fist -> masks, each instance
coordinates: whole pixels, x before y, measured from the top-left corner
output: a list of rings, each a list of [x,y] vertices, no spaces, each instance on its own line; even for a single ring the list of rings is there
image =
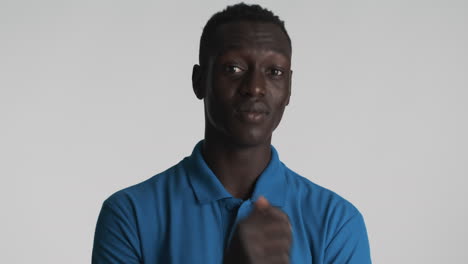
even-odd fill
[[[226,251],[224,259],[224,264],[280,264],[285,264],[289,263],[289,252],[292,241],[292,231],[288,216],[278,208],[271,206],[264,197],[260,197],[255,203],[252,213],[245,219],[240,221],[236,229],[229,247]]]

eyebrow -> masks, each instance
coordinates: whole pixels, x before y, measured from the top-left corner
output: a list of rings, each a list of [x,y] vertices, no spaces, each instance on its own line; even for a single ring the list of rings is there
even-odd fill
[[[240,50],[242,50],[249,46],[233,43],[229,43],[228,45],[224,45],[224,46],[220,48],[215,52],[217,56],[233,51]],[[286,58],[290,58],[291,56],[291,52],[289,49],[287,50],[280,48],[276,46],[272,46],[274,47],[262,48],[267,51],[272,51],[280,54],[286,57]]]

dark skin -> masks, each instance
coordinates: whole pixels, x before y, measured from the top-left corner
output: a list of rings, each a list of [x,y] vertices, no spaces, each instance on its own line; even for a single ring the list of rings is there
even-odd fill
[[[205,118],[205,139],[203,147],[204,159],[223,185],[233,196],[244,200],[250,198],[257,179],[268,164],[271,158],[271,143],[272,133],[279,124],[285,108],[289,103],[291,91],[291,48],[286,36],[279,26],[269,23],[245,22],[236,22],[220,25],[217,29],[211,54],[204,66],[195,65],[193,72],[193,88],[197,97],[204,100]],[[256,203],[251,215],[239,223],[229,247],[226,251],[224,264],[236,263],[289,263],[289,250],[291,242],[291,229],[287,215],[279,209],[270,205],[266,199],[262,197]]]

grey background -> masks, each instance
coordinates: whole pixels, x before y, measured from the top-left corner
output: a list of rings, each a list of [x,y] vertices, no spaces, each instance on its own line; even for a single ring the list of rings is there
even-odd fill
[[[191,152],[194,145],[203,135],[203,104],[193,96],[190,79],[192,65],[197,62],[198,43],[202,28],[209,16],[233,1],[189,1],[185,2],[133,1],[10,1],[0,0],[0,222],[0,263],[88,263],[90,259],[95,223],[103,200],[115,191],[144,180],[176,163]],[[468,238],[467,180],[468,172],[468,76],[468,2],[452,0],[416,1],[363,1],[258,1],[279,14],[285,21],[293,42],[293,62],[294,76],[291,103],[273,139],[283,161],[292,169],[313,181],[335,191],[355,204],[363,214],[366,220],[374,263],[466,263]]]

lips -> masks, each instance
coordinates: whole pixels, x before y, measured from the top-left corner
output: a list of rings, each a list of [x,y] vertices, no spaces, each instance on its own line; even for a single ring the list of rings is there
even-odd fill
[[[257,123],[263,121],[265,118],[269,113],[270,112],[268,107],[263,103],[257,102],[250,102],[242,104],[236,109],[236,111],[240,117],[240,119],[246,122],[253,123]]]
[[[248,102],[240,105],[236,108],[238,112],[243,112],[259,114],[267,114],[270,112],[269,109],[266,104],[265,104],[261,102]]]

